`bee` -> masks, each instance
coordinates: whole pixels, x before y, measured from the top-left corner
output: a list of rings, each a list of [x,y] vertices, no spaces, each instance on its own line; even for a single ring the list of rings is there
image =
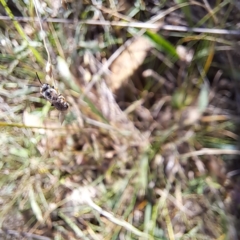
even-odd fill
[[[55,86],[49,86],[51,85],[44,83],[43,85],[37,73],[36,71],[36,74],[37,78],[41,85],[40,90],[40,94],[48,101],[58,110],[62,112],[68,110],[69,104],[65,99],[54,87]]]

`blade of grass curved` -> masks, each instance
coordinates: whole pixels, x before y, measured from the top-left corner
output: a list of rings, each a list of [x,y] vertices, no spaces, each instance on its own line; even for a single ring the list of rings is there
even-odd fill
[[[230,0],[225,0],[227,1],[224,1],[218,4],[217,5],[213,10],[212,8],[212,12],[205,15],[195,26],[196,27],[202,26],[206,21],[219,11],[225,6],[231,2]]]
[[[204,66],[204,71],[206,75],[212,63],[214,55],[215,55],[215,42],[211,42],[213,43],[210,43],[209,49],[209,53]]]
[[[184,14],[186,19],[187,19],[188,24],[191,26],[193,26],[192,16],[190,8],[190,6],[188,5],[181,8],[181,9],[183,13]],[[178,4],[186,3],[189,1],[185,0],[175,0],[174,2]]]
[[[169,56],[174,57],[172,58],[176,61],[179,57],[174,46],[168,41],[164,38],[158,34],[153,32],[149,30],[147,30],[144,35],[153,42],[155,46],[158,50],[166,52]]]

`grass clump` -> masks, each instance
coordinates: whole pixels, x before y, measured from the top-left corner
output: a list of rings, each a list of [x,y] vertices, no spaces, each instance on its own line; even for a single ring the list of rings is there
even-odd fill
[[[224,1],[219,4],[205,1],[201,3],[185,1],[165,1],[158,3],[153,1],[113,2],[91,2],[63,1],[62,6],[55,2],[34,1],[29,3],[20,0],[18,4],[1,0],[3,16],[0,22],[0,104],[1,151],[0,204],[1,234],[3,238],[30,239],[231,239],[237,239],[239,232],[234,227],[236,214],[231,210],[238,205],[237,182],[238,168],[233,157],[240,154],[237,147],[238,95],[238,69],[234,59],[238,59],[237,40],[231,31],[226,35],[220,34],[223,30],[234,30],[239,16],[230,13],[239,11],[232,1]],[[42,82],[52,85],[66,98],[70,105],[69,111],[61,114],[44,99],[39,96],[39,85],[35,78],[37,71]],[[209,29],[214,29],[215,33],[209,33]],[[46,69],[50,62],[51,68]]]

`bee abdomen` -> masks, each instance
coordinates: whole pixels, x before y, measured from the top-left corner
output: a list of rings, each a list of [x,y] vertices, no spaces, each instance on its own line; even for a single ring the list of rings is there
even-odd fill
[[[59,95],[57,99],[57,100],[52,102],[56,109],[60,111],[65,111],[67,110],[69,106],[68,102],[66,102],[65,98],[61,95]]]

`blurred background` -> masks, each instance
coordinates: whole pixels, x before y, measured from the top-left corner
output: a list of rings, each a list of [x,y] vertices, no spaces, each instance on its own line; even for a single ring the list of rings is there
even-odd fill
[[[203,0],[199,1],[181,0],[160,1],[92,0],[54,0],[50,1],[34,0],[0,0],[0,196],[0,239],[35,239],[39,240],[60,239],[160,239],[209,239],[239,239],[240,196],[239,177],[240,172],[238,136],[239,132],[240,90],[239,78],[240,46],[240,5],[238,1]],[[37,72],[42,82],[54,86],[70,105],[68,111],[60,112],[40,95],[40,84],[35,76]]]

